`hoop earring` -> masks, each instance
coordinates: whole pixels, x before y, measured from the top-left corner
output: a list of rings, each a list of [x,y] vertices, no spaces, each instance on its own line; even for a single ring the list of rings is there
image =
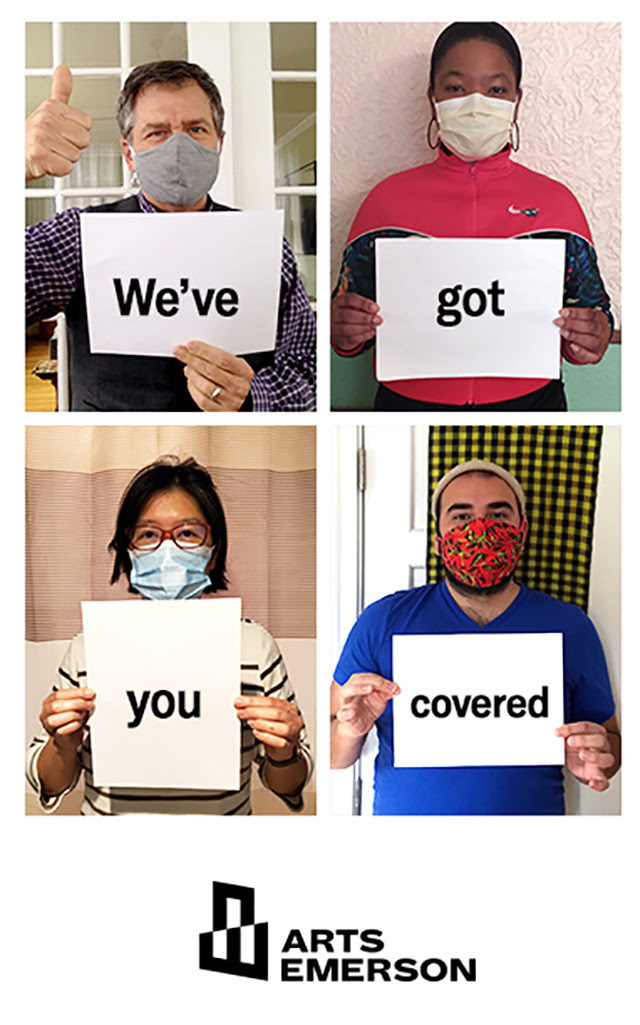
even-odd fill
[[[432,116],[428,126],[427,135],[427,140],[428,146],[433,150],[437,150],[439,143],[439,134],[436,138],[435,144],[431,141],[431,130],[434,123],[438,127],[436,118]]]
[[[516,119],[512,124],[510,132],[510,141],[511,147],[513,152],[517,152],[520,147],[520,131],[518,123]],[[514,128],[515,130],[515,139],[514,136]]]

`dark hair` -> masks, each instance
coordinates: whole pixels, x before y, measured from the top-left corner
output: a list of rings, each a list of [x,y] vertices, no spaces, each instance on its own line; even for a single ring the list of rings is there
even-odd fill
[[[217,544],[215,563],[209,574],[211,585],[205,592],[227,589],[226,567],[227,547],[227,531],[224,511],[212,479],[207,469],[190,457],[181,461],[177,456],[165,455],[139,471],[129,483],[121,499],[116,522],[115,533],[107,548],[115,553],[111,584],[115,583],[122,573],[130,578],[131,567],[128,532],[134,528],[145,505],[156,494],[172,490],[182,490],[198,503],[211,530],[213,542]],[[135,594],[135,589],[130,586],[129,590]]]
[[[173,60],[162,60],[143,64],[133,69],[127,78],[116,102],[116,116],[122,137],[129,141],[133,125],[134,108],[137,97],[142,90],[152,84],[166,85],[170,87],[179,87],[190,81],[194,81],[203,89],[210,101],[213,120],[218,136],[221,134],[224,121],[224,110],[218,88],[208,73],[197,64],[185,61]]]
[[[500,47],[505,53],[514,70],[516,79],[516,88],[519,88],[522,75],[522,56],[516,40],[510,32],[497,22],[454,22],[442,31],[435,42],[431,55],[430,74],[430,88],[434,89],[434,79],[438,65],[449,50],[460,42],[475,39],[489,41]]]

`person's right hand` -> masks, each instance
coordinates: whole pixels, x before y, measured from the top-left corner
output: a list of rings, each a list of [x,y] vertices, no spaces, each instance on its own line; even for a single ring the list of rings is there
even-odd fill
[[[207,412],[217,412],[236,411],[240,409],[249,393],[254,373],[249,363],[244,359],[203,341],[190,340],[184,344],[177,345],[173,351],[174,356],[185,364],[185,373],[189,392],[200,409]]]
[[[69,174],[80,157],[83,150],[89,145],[92,120],[88,114],[68,104],[73,84],[71,72],[65,65],[59,65],[54,69],[51,96],[40,104],[27,119],[25,129],[26,148],[25,157],[26,181],[35,180],[47,174],[59,177]]]
[[[375,336],[376,328],[384,322],[379,315],[380,307],[373,301],[357,294],[352,292],[345,292],[335,297],[331,304],[331,337],[334,344],[338,349],[344,352],[350,352],[358,348],[365,342]]]
[[[341,730],[355,737],[365,736],[384,711],[388,700],[401,692],[398,685],[376,674],[363,673],[352,675],[343,686],[336,689],[336,696],[339,703],[334,716],[340,724]]]
[[[54,740],[58,746],[78,747],[82,740],[82,730],[95,706],[95,693],[89,688],[72,688],[51,692],[44,700],[39,718],[44,728]]]

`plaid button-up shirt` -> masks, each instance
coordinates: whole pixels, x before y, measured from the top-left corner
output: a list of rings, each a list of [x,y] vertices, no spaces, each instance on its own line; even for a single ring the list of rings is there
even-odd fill
[[[304,289],[290,245],[283,239],[278,325],[273,363],[257,372],[251,383],[252,406],[255,411],[306,411],[315,409],[316,363],[316,322]],[[26,313],[28,322],[53,316],[67,307],[82,278],[80,212],[79,208],[70,208],[48,220],[27,228],[26,237]],[[137,196],[141,211],[151,213],[159,212],[140,192]],[[213,202],[208,198],[207,210],[212,211]]]

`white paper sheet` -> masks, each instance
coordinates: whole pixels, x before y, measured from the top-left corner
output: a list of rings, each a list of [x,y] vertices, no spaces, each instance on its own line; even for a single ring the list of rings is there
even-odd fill
[[[393,699],[394,745],[394,766],[399,767],[564,764],[564,741],[555,736],[555,729],[563,723],[563,639],[561,633],[525,634],[403,635],[393,636],[393,680],[401,687],[401,694]],[[491,699],[491,704],[477,699],[481,695]],[[495,697],[508,696],[496,706]]]
[[[384,322],[377,331],[376,373],[380,381],[436,377],[514,377],[548,379],[560,377],[560,331],[552,322],[562,306],[565,244],[563,240],[456,239],[386,238],[376,240],[376,295]]]
[[[257,212],[176,213],[154,216],[129,213],[81,214],[82,254],[91,352],[160,356],[171,356],[176,345],[199,339],[238,355],[274,349],[281,270],[283,211],[261,211]]]
[[[240,727],[232,703],[240,693],[240,598],[212,600],[162,601],[82,602],[82,610],[87,668],[87,685],[96,691],[96,709],[90,721],[94,780],[98,786],[239,790],[240,750]]]

